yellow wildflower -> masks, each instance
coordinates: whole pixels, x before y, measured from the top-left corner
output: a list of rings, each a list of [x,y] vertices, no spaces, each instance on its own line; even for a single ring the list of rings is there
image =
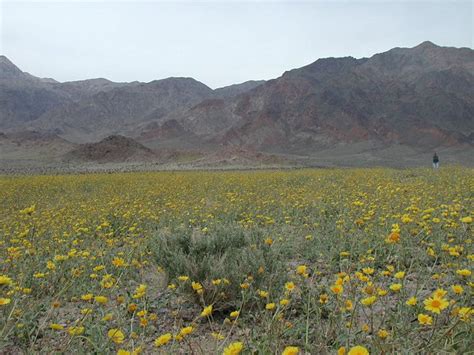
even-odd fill
[[[433,320],[431,316],[424,314],[418,314],[418,320],[419,324],[424,325],[431,325]]]
[[[113,315],[112,313],[108,313],[106,314],[102,317],[102,321],[109,321],[113,319]]]
[[[288,346],[283,350],[282,355],[297,355],[299,352],[299,348],[295,346]]]
[[[343,286],[339,285],[334,285],[330,287],[331,290],[334,294],[339,295],[343,293]]]
[[[83,326],[73,326],[68,328],[68,332],[71,336],[75,336],[80,335],[84,333],[85,329]]]
[[[389,336],[389,332],[388,331],[384,329],[380,329],[377,334],[381,339],[384,339],[388,337]]]
[[[242,342],[236,342],[232,343],[224,349],[223,354],[224,355],[238,355],[243,350],[243,346],[244,347]]]
[[[348,355],[369,355],[369,352],[365,347],[361,346],[354,346],[349,350]]]
[[[201,284],[198,282],[192,282],[192,286],[193,290],[197,292],[199,294],[201,294],[203,292],[203,288]]]
[[[109,330],[107,334],[108,336],[114,343],[119,344],[123,343],[125,337],[123,333],[120,329],[113,328]]]
[[[469,276],[471,275],[471,271],[467,269],[459,269],[461,270],[457,270],[456,273],[461,276]]]
[[[185,327],[181,329],[179,334],[182,336],[185,336],[191,334],[194,330],[195,329],[191,326],[187,326],[189,327]]]
[[[440,298],[432,297],[433,298],[428,298],[424,300],[425,308],[424,306],[425,309],[434,313],[440,314],[440,312],[449,306],[449,302],[445,299],[444,298]]]
[[[416,297],[412,297],[410,298],[406,301],[406,305],[413,306],[415,306],[417,303],[417,299]]]
[[[353,304],[351,300],[346,300],[345,303],[345,310],[350,311],[353,309]]]
[[[394,284],[393,284],[388,287],[393,291],[396,292],[400,291],[401,287],[402,289],[402,284],[398,283]]]
[[[377,297],[375,296],[371,296],[366,298],[365,298],[361,300],[361,303],[366,306],[371,306],[377,299]]]
[[[89,301],[92,300],[93,296],[94,297],[92,293],[87,293],[89,294],[85,294],[81,296],[81,299],[85,301]]]
[[[458,315],[462,321],[467,322],[470,318],[470,317],[474,312],[474,311],[472,308],[468,307],[463,307],[458,310]]]
[[[290,301],[288,300],[290,299],[283,298],[285,299],[281,299],[279,303],[280,303],[280,305],[284,306],[288,305]]]
[[[401,271],[399,272],[398,272],[393,276],[398,279],[403,279],[405,276],[405,272]]]
[[[108,302],[108,298],[104,296],[95,296],[94,298],[95,302],[99,303],[100,304],[106,304]]]
[[[297,274],[302,275],[308,274],[307,273],[307,266],[305,265],[300,265],[298,266],[297,266],[296,270]]]
[[[268,303],[267,305],[266,303],[266,307],[265,305],[266,310],[272,310],[276,307],[275,303]]]
[[[126,263],[124,259],[119,257],[115,257],[112,261],[112,264],[116,267],[121,267],[126,266]]]
[[[138,299],[144,297],[146,293],[147,287],[147,285],[141,284],[135,289],[135,292],[132,297],[135,299]]]
[[[0,297],[0,306],[3,306],[8,304],[12,301],[11,300],[10,298],[6,298]]]
[[[211,315],[212,313],[213,307],[214,306],[210,305],[206,307],[205,307],[201,313],[201,317],[207,317]]]
[[[156,339],[155,339],[154,344],[157,348],[158,347],[165,345],[170,342],[171,338],[172,340],[172,335],[169,333],[167,333],[160,336]]]

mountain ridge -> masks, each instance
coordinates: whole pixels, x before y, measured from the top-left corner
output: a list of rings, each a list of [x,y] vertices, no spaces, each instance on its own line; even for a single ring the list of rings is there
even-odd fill
[[[192,145],[215,150],[230,146],[271,153],[312,155],[340,144],[353,145],[365,142],[374,142],[375,146],[405,145],[417,149],[431,150],[441,147],[456,147],[472,149],[474,133],[474,51],[469,48],[441,47],[426,41],[412,48],[397,47],[367,58],[342,57],[338,58],[321,58],[302,67],[285,71],[280,77],[265,81],[249,81],[213,90],[201,82],[189,77],[173,77],[147,82],[118,83],[102,78],[59,83],[51,79],[40,79],[23,72],[4,56],[0,56],[0,129],[6,132],[26,130],[53,132],[73,143],[95,142],[112,135],[124,135],[151,146],[174,149],[187,149]]]

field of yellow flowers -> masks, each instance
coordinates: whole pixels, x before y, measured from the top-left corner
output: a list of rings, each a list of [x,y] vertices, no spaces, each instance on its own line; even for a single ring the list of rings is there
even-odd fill
[[[473,256],[474,170],[449,166],[441,170],[342,169],[282,171],[198,172],[166,172],[0,177],[0,353],[40,352],[137,354],[142,353],[219,354],[353,354],[465,352],[473,348],[472,269]]]

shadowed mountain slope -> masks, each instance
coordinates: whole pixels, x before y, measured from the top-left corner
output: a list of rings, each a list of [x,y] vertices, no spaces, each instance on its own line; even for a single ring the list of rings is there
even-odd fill
[[[154,159],[156,157],[153,151],[132,139],[118,135],[112,135],[96,143],[91,143],[81,144],[77,147],[66,154],[64,158],[68,161],[89,162],[96,162],[100,163],[109,162],[145,161]]]
[[[375,140],[391,144],[419,145],[428,148],[444,145],[471,144],[474,130],[474,51],[466,48],[451,48],[439,47],[427,41],[414,48],[397,48],[370,58],[356,59],[350,57],[321,59],[307,66],[286,72],[279,78],[267,82],[245,93],[229,99],[208,100],[194,107],[177,119],[184,129],[206,137],[211,140],[225,144],[245,145],[264,150],[281,151],[315,149],[337,143]]]

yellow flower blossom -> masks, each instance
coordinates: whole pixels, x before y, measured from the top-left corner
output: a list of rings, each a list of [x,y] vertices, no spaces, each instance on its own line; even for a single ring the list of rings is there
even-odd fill
[[[283,350],[282,355],[297,355],[299,352],[299,348],[295,346],[288,346]]]
[[[377,333],[378,336],[382,339],[384,339],[388,337],[389,336],[389,332],[388,331],[384,329],[380,329]]]
[[[471,275],[471,271],[467,269],[459,269],[461,270],[456,270],[456,273],[461,276],[466,276],[466,277]]]
[[[194,331],[194,327],[190,326],[188,326],[183,328],[182,328],[179,333],[181,336],[185,336],[190,334]]]
[[[126,266],[126,263],[124,259],[122,258],[116,257],[112,260],[112,264],[116,267],[122,267]]]
[[[107,334],[110,340],[111,339],[114,343],[119,344],[120,344],[124,342],[125,336],[121,330],[119,329],[113,328],[109,330]]]
[[[392,284],[388,287],[393,291],[396,292],[400,291],[401,287],[402,289],[402,284],[398,283],[394,283],[396,284]]]
[[[364,347],[359,345],[351,348],[347,354],[350,355],[369,355],[369,351]]]
[[[72,326],[68,328],[68,332],[71,336],[75,336],[82,335],[84,333],[85,329],[83,326]]]
[[[468,322],[472,314],[474,314],[474,310],[472,308],[468,307],[462,307],[458,310],[457,314],[462,321],[464,322]]]
[[[198,282],[192,282],[192,286],[193,290],[197,292],[199,294],[201,294],[203,292],[203,288],[201,284]]]
[[[102,321],[109,321],[113,319],[113,315],[112,313],[108,313],[106,314],[102,317]]]
[[[171,341],[172,337],[173,336],[169,333],[165,333],[167,334],[164,334],[155,339],[154,344],[156,347],[160,347],[165,345],[169,343]]]
[[[99,303],[100,304],[106,304],[108,302],[108,298],[104,296],[95,296],[94,298],[95,302]]]
[[[88,293],[90,294],[85,294],[81,296],[81,299],[85,301],[89,301],[92,300],[93,296],[94,297],[92,293]]]
[[[10,298],[6,298],[0,297],[0,306],[8,305],[11,301],[11,299]]]
[[[306,275],[307,273],[307,266],[305,265],[300,265],[298,266],[297,266],[296,270],[297,274],[302,275]]]
[[[365,306],[371,306],[377,299],[377,297],[375,296],[371,296],[366,298],[365,298],[361,300],[361,303]]]
[[[416,297],[412,297],[410,298],[406,301],[406,305],[413,306],[415,306],[417,303],[417,299]]]
[[[211,315],[212,313],[213,307],[214,306],[210,305],[206,307],[205,307],[201,313],[201,317],[207,317]]]
[[[342,294],[344,289],[343,286],[338,285],[334,285],[330,287],[331,290],[334,294],[338,295]]]
[[[275,309],[276,306],[275,303],[267,303],[265,307],[266,310],[271,310]]]
[[[398,279],[403,279],[405,276],[405,272],[403,271],[399,271],[401,272],[398,272],[393,276]]]
[[[295,284],[292,282],[287,282],[285,285],[285,289],[290,292],[292,292],[295,288]]]
[[[449,302],[445,299],[443,298],[431,297],[433,298],[428,298],[424,300],[425,309],[434,313],[440,314],[440,312],[449,306]]]
[[[431,325],[433,320],[431,316],[424,314],[418,314],[418,320],[419,324],[424,325]]]
[[[283,299],[281,299],[279,303],[281,304],[279,305],[286,306],[290,303],[290,300],[285,298]]]
[[[225,348],[223,352],[223,355],[238,355],[242,351],[244,347],[242,342],[235,342],[233,343],[232,343]]]

